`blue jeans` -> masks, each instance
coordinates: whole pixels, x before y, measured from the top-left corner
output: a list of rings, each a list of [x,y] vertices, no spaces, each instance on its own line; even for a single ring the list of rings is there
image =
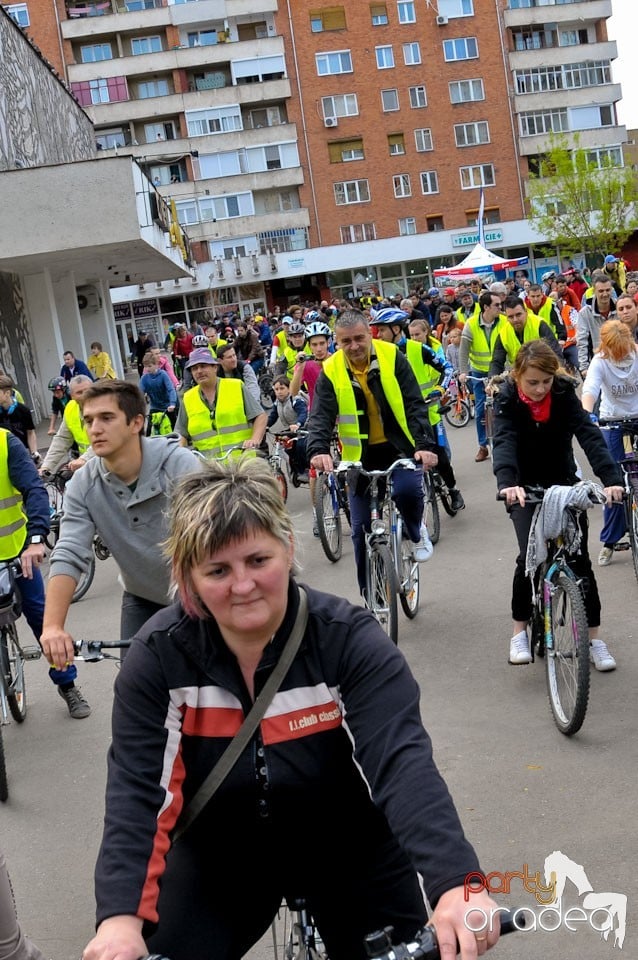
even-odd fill
[[[603,509],[603,527],[600,534],[600,541],[606,545],[612,545],[618,542],[627,531],[625,512],[623,503],[618,503],[610,506],[605,505]],[[623,459],[624,453],[623,439],[624,433],[621,429],[602,430],[602,432],[612,457],[617,463]]]
[[[16,584],[20,592],[22,603],[22,611],[36,639],[39,643],[42,632],[43,617],[45,602],[45,591],[42,576],[39,570],[34,569],[32,579],[21,575],[16,580]],[[74,664],[63,671],[51,667],[48,674],[55,685],[67,685],[73,682],[77,676],[77,669]]]
[[[420,540],[420,529],[424,508],[423,481],[422,467],[413,470],[398,470],[392,474],[393,498],[402,517],[407,537],[415,543]],[[370,510],[369,479],[355,474],[349,481],[349,501],[350,505],[352,537],[359,590],[363,591],[366,585],[366,557],[365,534],[370,531]],[[366,470],[385,469],[400,456],[389,444],[379,444],[368,448],[363,462]],[[380,484],[380,495],[384,492]]]
[[[485,424],[485,401],[486,397],[485,388],[482,379],[486,376],[485,372],[478,371],[470,369],[469,375],[477,379],[470,381],[470,386],[474,394],[475,400],[475,413],[478,442],[480,446],[487,446],[487,436]]]

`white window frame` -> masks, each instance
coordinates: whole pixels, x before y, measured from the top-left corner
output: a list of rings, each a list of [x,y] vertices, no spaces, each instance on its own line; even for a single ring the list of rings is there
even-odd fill
[[[526,112],[519,114],[519,126],[520,136],[524,137],[566,132],[570,129],[568,109],[564,107],[554,109]]]
[[[496,186],[495,173],[493,164],[479,164],[460,167],[459,171],[461,183],[461,189],[466,190],[472,189],[492,187]],[[487,182],[490,177],[486,178],[486,171],[491,171],[491,178],[491,182]]]
[[[420,65],[422,62],[420,46],[419,41],[412,41],[403,44],[403,57],[405,65]]]
[[[417,231],[416,217],[405,217],[398,219],[399,236],[407,236],[416,235]]]
[[[624,167],[624,159],[622,147],[618,145],[599,147],[586,149],[587,159],[588,163],[596,164],[599,170]],[[615,154],[619,161],[618,163],[606,163],[605,161],[613,159],[611,154]]]
[[[420,175],[421,191],[423,195],[438,194],[439,192],[438,175],[436,171],[432,170],[427,171],[421,171]]]
[[[81,61],[83,63],[92,63],[101,62],[113,59],[113,53],[112,44],[107,41],[100,43],[83,45],[80,47]],[[85,54],[91,51],[95,52],[100,50],[108,50],[108,56],[89,57],[85,57]]]
[[[402,141],[388,142],[390,156],[402,156],[406,154],[405,141],[404,138]]]
[[[377,69],[381,70],[394,68],[395,64],[394,58],[394,54],[392,45],[375,46],[375,54]]]
[[[97,78],[89,81],[88,80],[92,106],[93,105],[112,102],[110,100],[110,92],[108,86],[107,78]]]
[[[337,182],[333,184],[333,188],[335,199],[335,205],[340,206],[361,203],[370,202],[369,181],[365,178],[354,180]]]
[[[399,93],[397,88],[387,88],[380,91],[383,112],[394,112],[400,110]],[[394,105],[388,106],[386,102],[385,95],[391,95],[394,94]]]
[[[488,121],[475,121],[466,123],[454,125],[455,145],[460,148],[471,147],[490,143],[490,134]]]
[[[438,11],[439,15],[447,17],[448,20],[474,16],[474,5],[473,0],[438,0]]]
[[[160,52],[163,50],[162,41],[162,37],[159,35],[152,35],[154,36],[136,37],[131,39],[131,55],[135,56]],[[149,44],[149,49],[141,49],[135,50],[135,44],[140,45]]]
[[[406,173],[393,175],[393,189],[395,199],[412,197],[411,179],[410,175]]]
[[[421,109],[427,107],[427,92],[426,87],[423,83],[418,85],[408,87],[409,93],[410,107],[413,109]]]
[[[373,221],[359,224],[342,225],[340,229],[341,244],[371,241],[376,239],[376,227]]]
[[[30,26],[30,21],[27,4],[25,3],[21,3],[17,4],[12,4],[4,7],[6,12],[14,21],[17,25],[23,28],[26,28]]]
[[[340,94],[323,97],[321,102],[322,106],[323,117],[338,117],[359,116],[358,101],[357,94]],[[348,109],[349,107],[354,109]]]
[[[416,152],[428,152],[434,150],[433,141],[431,128],[418,128],[414,130]]]
[[[479,59],[479,52],[478,41],[476,37],[462,37],[443,41],[443,46],[444,58],[446,62],[455,62],[475,59]],[[473,48],[474,52],[470,52]]]
[[[229,104],[223,106],[192,111],[187,111],[185,115],[188,137],[216,135],[230,132],[241,131],[243,128],[240,105],[236,104]]]
[[[140,99],[153,99],[151,98],[170,95],[170,87],[168,78],[164,77],[161,77],[150,80],[142,81],[138,81],[137,86],[137,98]],[[159,89],[163,89],[163,84],[166,87],[165,92],[160,92],[156,91],[152,93],[141,94],[142,88],[147,88],[156,87]]]
[[[398,20],[400,24],[409,24],[416,23],[416,7],[413,0],[398,0],[397,9]]]
[[[448,85],[450,96],[450,102],[454,105],[460,103],[479,102],[485,100],[485,90],[483,78],[472,78],[465,80],[458,80],[449,82]],[[478,85],[481,95],[475,96],[454,98],[453,92],[456,88],[459,94],[464,93],[465,85],[468,85],[467,89],[472,95],[475,91],[475,85]]]
[[[350,49],[347,49],[334,51],[320,52],[315,53],[315,61],[318,76],[323,76],[336,75],[353,72],[352,58]]]

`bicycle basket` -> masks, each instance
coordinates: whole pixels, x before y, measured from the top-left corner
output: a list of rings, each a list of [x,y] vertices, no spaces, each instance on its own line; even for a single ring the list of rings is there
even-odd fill
[[[21,603],[20,592],[16,584],[15,572],[13,566],[8,563],[0,563],[0,626],[3,626],[10,622],[14,622],[21,614]]]

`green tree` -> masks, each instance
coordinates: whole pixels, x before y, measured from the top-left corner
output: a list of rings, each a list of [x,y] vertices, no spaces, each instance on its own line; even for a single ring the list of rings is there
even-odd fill
[[[573,147],[565,136],[550,135],[548,151],[540,158],[536,171],[531,173],[529,183],[530,221],[536,230],[548,238],[554,248],[559,247],[562,255],[571,255],[583,251],[587,257],[603,257],[607,254],[619,252],[623,245],[638,227],[638,193],[634,169],[618,166],[616,155],[610,150],[608,156],[603,159],[594,156],[592,151],[581,147],[577,138]]]

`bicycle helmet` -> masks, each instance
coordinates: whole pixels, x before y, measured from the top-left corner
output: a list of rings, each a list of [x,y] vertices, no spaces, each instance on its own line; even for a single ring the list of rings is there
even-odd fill
[[[319,311],[315,310],[310,310],[305,316],[303,321],[307,324],[312,323],[322,319],[322,315]]]
[[[48,384],[48,389],[52,391],[56,389],[66,389],[66,380],[62,377],[55,377],[50,380]]]
[[[208,340],[206,336],[201,334],[193,336],[192,345],[193,349],[208,347]]]
[[[428,290],[428,296],[430,297],[434,297],[439,295],[440,293],[439,289],[435,287],[433,287]]]
[[[292,336],[299,335],[305,335],[307,331],[303,323],[294,322],[288,327],[287,334]]]
[[[320,336],[331,337],[330,325],[318,319],[311,322],[310,321],[305,330],[306,341],[315,336]]]
[[[406,312],[393,308],[386,308],[376,313],[372,321],[372,326],[398,325],[405,329],[409,321],[409,316]]]

